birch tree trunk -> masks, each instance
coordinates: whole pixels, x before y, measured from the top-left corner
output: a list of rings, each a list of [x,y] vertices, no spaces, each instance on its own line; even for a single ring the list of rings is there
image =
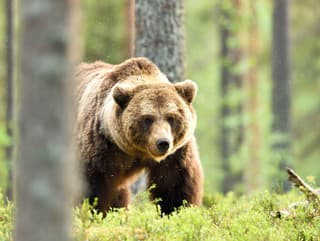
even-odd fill
[[[184,78],[184,9],[183,0],[136,0],[135,7],[135,34],[135,55],[146,57],[153,61],[168,78],[172,82],[182,81]]]
[[[23,0],[21,4],[20,15],[21,23],[20,56],[20,76],[19,114],[18,118],[19,138],[15,177],[16,181],[16,214],[15,241],[50,241],[57,240],[62,241],[71,240],[71,197],[73,193],[75,183],[73,178],[75,174],[70,171],[75,166],[71,144],[71,125],[72,116],[71,85],[72,81],[70,74],[72,63],[77,59],[79,35],[74,35],[79,26],[77,17],[79,12],[78,1],[58,0]]]
[[[273,123],[272,129],[273,133],[273,137],[272,150],[275,155],[274,159],[279,169],[284,170],[290,163],[290,118],[291,100],[290,77],[290,52],[289,29],[289,0],[274,0],[273,25],[272,64],[272,101]],[[284,190],[288,190],[290,186],[282,172],[274,173],[272,180],[277,182],[276,185],[280,185]]]

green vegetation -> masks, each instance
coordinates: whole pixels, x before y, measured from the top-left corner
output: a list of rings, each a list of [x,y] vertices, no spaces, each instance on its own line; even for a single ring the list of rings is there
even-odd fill
[[[6,186],[7,180],[7,166],[5,160],[5,149],[6,145],[10,143],[6,133],[5,110],[5,98],[6,94],[5,92],[6,88],[4,87],[5,85],[5,40],[5,15],[3,10],[4,8],[4,4],[1,4],[0,7],[0,188],[4,188]]]
[[[155,205],[147,200],[147,192],[138,195],[128,210],[122,209],[108,213],[107,217],[103,219],[101,214],[93,213],[87,202],[75,209],[74,226],[75,240],[83,241],[126,240],[150,240],[159,241],[174,240],[189,241],[214,240],[227,240],[234,241],[238,240],[249,241],[268,240],[273,241],[320,240],[320,219],[312,217],[312,210],[302,207],[295,210],[292,216],[282,219],[271,216],[272,212],[286,208],[291,202],[302,201],[303,197],[292,191],[286,195],[271,194],[267,192],[254,194],[247,196],[237,196],[231,192],[225,196],[218,194],[205,196],[203,207],[183,208],[169,216],[161,217]],[[4,197],[0,194],[0,240],[8,241],[12,239],[12,217],[13,205],[4,201]]]
[[[12,240],[13,220],[13,204],[7,200],[3,194],[2,193],[1,188],[0,191],[0,240],[3,241],[7,241]]]
[[[124,0],[116,1],[115,1],[84,0],[84,10],[85,14],[84,19],[85,31],[84,29],[85,41],[84,61],[90,62],[100,60],[115,64],[120,62],[124,59],[126,54],[125,51],[126,45],[125,41],[126,35],[125,26],[126,22],[125,17],[125,12],[123,8],[124,4]]]

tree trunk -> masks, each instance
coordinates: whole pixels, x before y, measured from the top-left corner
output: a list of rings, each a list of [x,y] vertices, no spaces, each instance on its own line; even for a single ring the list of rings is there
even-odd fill
[[[282,170],[289,165],[291,161],[290,152],[291,141],[290,140],[290,118],[291,100],[290,77],[290,53],[289,30],[290,27],[289,22],[289,0],[274,0],[273,25],[273,33],[272,56],[272,103],[273,123],[272,128],[273,134],[272,151],[274,154],[274,161],[280,170]],[[284,175],[280,174],[284,172],[278,172],[272,178],[272,180],[277,182],[276,185],[280,185],[280,188],[284,190],[288,190],[290,186]]]
[[[71,91],[72,91],[71,68],[77,58],[80,36],[75,34],[79,26],[78,14],[80,9],[78,1],[56,0],[26,0],[21,2],[20,16],[21,22],[20,57],[20,67],[19,84],[20,90],[18,124],[19,138],[15,177],[16,183],[16,216],[15,241],[36,241],[71,240],[71,197],[74,192],[74,179],[75,173],[70,172],[75,166],[71,144],[71,125],[73,117]]]
[[[223,176],[222,184],[221,188],[223,193],[225,193],[232,189],[233,183],[230,182],[232,178],[231,175],[230,157],[231,153],[229,139],[230,131],[226,124],[225,124],[227,119],[230,115],[231,110],[229,106],[226,102],[230,77],[230,72],[228,68],[225,63],[229,52],[228,44],[227,43],[230,36],[229,30],[222,26],[220,30],[221,52],[222,67],[221,68],[221,79],[220,86],[222,105],[220,110],[221,120],[221,133],[220,140],[221,152],[221,156]],[[228,17],[224,13],[224,18]]]
[[[240,155],[241,148],[243,144],[243,124],[242,115],[243,109],[242,98],[238,99],[236,104],[230,105],[230,98],[234,93],[241,97],[243,80],[243,73],[235,73],[234,68],[240,64],[244,56],[240,38],[239,29],[231,29],[230,25],[240,21],[241,17],[242,2],[239,0],[233,0],[229,2],[234,12],[229,9],[224,9],[223,4],[221,7],[221,12],[223,21],[220,25],[220,34],[221,50],[220,54],[222,62],[220,87],[222,104],[220,109],[221,123],[221,128],[220,139],[222,167],[224,174],[221,187],[223,193],[226,193],[234,188],[237,183],[241,182],[242,176],[242,171],[236,171],[232,170],[232,158],[237,155]],[[228,123],[229,118],[237,118],[237,123],[231,127]],[[235,41],[236,38],[238,45],[236,46],[229,46],[231,41]]]
[[[147,57],[157,65],[163,73],[167,75],[168,79],[173,82],[182,81],[184,78],[184,34],[184,9],[183,0],[136,0],[135,11],[136,18],[135,25],[136,30],[135,47],[135,55]]]
[[[126,54],[128,58],[129,58],[133,57],[134,53],[134,30],[135,20],[134,11],[135,13],[134,4],[134,0],[126,0],[126,7],[125,5],[126,13],[126,26],[127,24],[126,31]]]
[[[135,0],[135,56],[141,56],[146,57],[153,61],[168,78],[172,82],[176,82],[184,80],[184,9],[183,0],[179,0],[175,1],[171,0]],[[144,174],[132,187],[133,193],[137,193],[137,191],[144,189],[146,185],[146,177]]]
[[[248,95],[247,107],[247,111],[249,118],[249,122],[247,127],[246,136],[248,147],[248,161],[246,169],[246,173],[245,182],[247,191],[251,191],[256,190],[261,186],[261,160],[260,156],[261,152],[261,126],[259,122],[259,110],[260,106],[259,91],[260,82],[259,77],[259,67],[256,61],[252,61],[255,63],[249,68],[246,84]],[[259,42],[259,34],[257,20],[257,14],[254,1],[251,1],[250,5],[250,13],[253,15],[251,23],[249,27],[248,53],[251,58],[255,60],[259,58],[260,49]]]
[[[14,68],[14,10],[13,12],[15,0],[6,0],[6,60],[6,130],[7,134],[11,141],[11,142],[6,148],[6,158],[8,169],[7,197],[11,200],[12,198],[12,187],[13,183],[12,176],[12,153],[13,147],[12,143],[13,135],[12,127],[13,123],[13,93],[14,73],[15,69]]]

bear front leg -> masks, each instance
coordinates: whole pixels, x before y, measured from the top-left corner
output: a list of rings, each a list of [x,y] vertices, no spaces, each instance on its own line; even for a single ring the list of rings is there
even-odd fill
[[[130,201],[131,191],[130,193],[130,188],[126,185],[124,186],[122,186],[116,189],[114,193],[113,198],[111,205],[111,208],[118,208],[127,207]]]
[[[203,189],[203,174],[195,144],[190,141],[187,145],[176,151],[175,153],[159,163],[152,165],[149,170],[149,186],[155,185],[155,187],[150,190],[152,199],[159,199],[158,203],[161,208],[161,212],[165,214],[169,214],[177,208],[184,204],[184,200],[188,205],[200,205],[202,201]]]
[[[130,191],[128,186],[124,186],[118,187],[115,185],[113,180],[109,176],[104,173],[99,172],[95,172],[87,176],[88,190],[87,192],[88,194],[90,204],[93,204],[95,199],[98,198],[97,206],[95,207],[98,211],[102,212],[106,212],[112,208],[127,207],[130,199]]]
[[[101,212],[106,211],[108,210],[111,205],[111,201],[110,197],[111,197],[113,192],[109,187],[105,185],[105,174],[101,172],[90,172],[92,173],[86,175],[87,187],[86,186],[87,192],[86,190],[87,195],[85,195],[89,198],[89,202],[92,206],[97,198],[97,203],[95,207],[95,209]]]

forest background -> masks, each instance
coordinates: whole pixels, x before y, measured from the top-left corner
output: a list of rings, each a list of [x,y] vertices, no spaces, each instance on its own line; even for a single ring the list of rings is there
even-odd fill
[[[288,165],[295,168],[302,176],[320,177],[319,158],[320,126],[320,40],[319,14],[320,4],[315,0],[290,0],[290,23],[289,27],[291,52],[290,57],[291,66],[290,91],[291,100],[290,111],[290,134],[286,137],[290,147],[287,153],[279,153],[273,150],[273,142],[285,138],[272,131],[273,114],[272,109],[272,98],[277,90],[272,89],[272,29],[273,23],[272,14],[273,8],[271,0],[247,0],[229,1],[207,0],[185,0],[185,43],[186,77],[197,82],[199,89],[195,105],[198,116],[196,135],[206,178],[206,191],[211,192],[232,190],[239,192],[257,189],[278,188],[277,177],[284,176],[285,172],[280,167],[279,163],[285,154]],[[119,63],[131,56],[130,46],[131,18],[128,13],[129,6],[126,0],[84,0],[84,31],[85,38],[84,61],[102,60],[111,63]],[[5,189],[8,184],[8,164],[4,149],[13,143],[6,132],[6,113],[5,50],[5,11],[3,3],[0,7],[0,188]],[[241,85],[230,88],[227,94],[223,93],[223,71],[226,67],[232,75],[240,76]],[[222,151],[222,144],[227,139],[230,146],[237,144],[236,150],[230,150],[227,154]],[[240,109],[227,116],[222,114],[223,105],[232,110]],[[228,56],[223,56],[223,49],[226,45],[230,51]],[[230,33],[226,39],[223,34],[226,30]],[[231,61],[234,55],[238,56],[235,62]]]

